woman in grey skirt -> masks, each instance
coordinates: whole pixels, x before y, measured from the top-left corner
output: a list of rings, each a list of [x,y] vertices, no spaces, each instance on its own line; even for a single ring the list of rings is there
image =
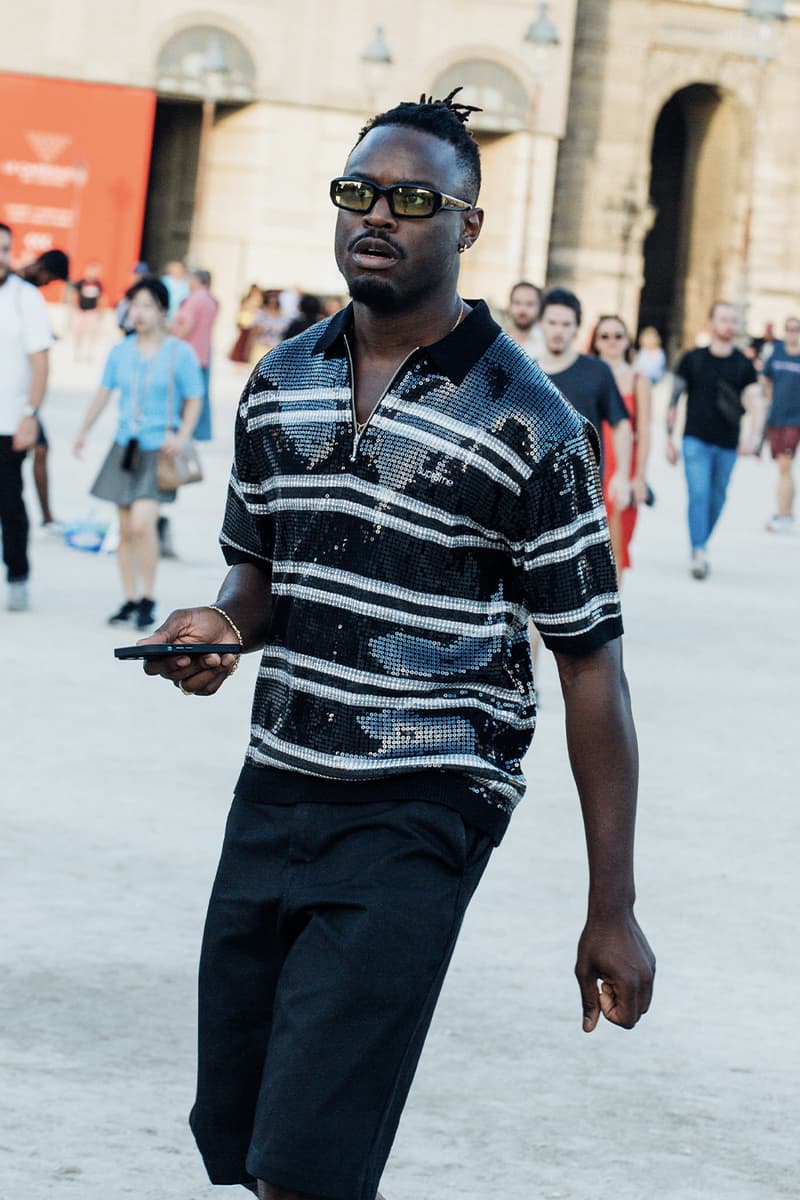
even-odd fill
[[[155,277],[143,277],[131,290],[128,314],[135,331],[112,349],[106,362],[100,386],[87,411],[73,449],[80,458],[89,431],[115,391],[118,397],[119,417],[115,440],[91,489],[91,495],[118,505],[120,532],[118,559],[125,600],[109,620],[110,624],[132,623],[142,631],[155,622],[154,580],[158,557],[157,519],[160,504],[173,502],[176,494],[158,489],[157,462],[161,448],[175,456],[191,437],[201,411],[202,379],[196,354],[187,343],[167,335],[165,325],[169,299],[165,285]]]

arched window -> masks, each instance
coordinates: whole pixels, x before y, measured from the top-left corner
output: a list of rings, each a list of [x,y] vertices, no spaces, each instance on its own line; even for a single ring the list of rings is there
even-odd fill
[[[256,71],[254,62],[246,48],[236,37],[224,30],[211,26],[196,26],[182,30],[169,39],[159,54],[156,70],[156,89],[163,96],[213,100],[224,103],[244,103],[254,100],[256,95]]]
[[[527,130],[529,101],[527,92],[522,82],[511,70],[491,60],[474,59],[457,63],[448,68],[436,80],[433,90],[434,97],[440,98],[446,95],[455,87],[464,86],[458,98],[465,103],[479,106],[484,111],[471,115],[469,128],[479,132],[499,134]]]

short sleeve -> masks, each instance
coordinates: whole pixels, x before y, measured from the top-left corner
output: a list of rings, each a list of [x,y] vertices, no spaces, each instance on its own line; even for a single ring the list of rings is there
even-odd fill
[[[47,307],[41,295],[32,284],[20,283],[20,310],[22,318],[24,350],[26,354],[34,354],[50,348],[52,344],[52,334]]]
[[[753,362],[746,356],[742,354],[743,363],[741,388],[743,390],[749,386],[757,382],[757,373]]]
[[[194,350],[187,343],[179,342],[178,347],[176,370],[176,383],[179,396],[182,402],[189,398],[202,397],[204,390],[200,366]]]
[[[586,429],[570,440],[553,448],[537,466],[526,487],[527,536],[514,559],[519,570],[527,608],[547,647],[554,651],[579,656],[590,653],[623,633],[616,574],[595,453]]]
[[[188,328],[187,332],[191,332],[196,324],[198,304],[192,293],[179,305],[178,313],[183,321],[188,321]]]
[[[685,352],[675,368],[675,374],[688,383],[691,379],[692,371],[692,361],[691,352]]]
[[[105,388],[112,391],[120,386],[120,375],[119,366],[123,343],[112,348],[106,360],[101,380],[101,387]]]
[[[601,400],[602,418],[612,427],[618,424],[623,420],[630,420],[629,416],[612,371],[607,365],[603,364],[605,368],[607,377],[604,381],[604,387]]]
[[[264,567],[271,563],[273,538],[271,531],[271,519],[266,516],[266,507],[262,499],[264,481],[254,466],[251,442],[252,433],[248,429],[248,402],[252,382],[248,382],[238,407],[234,435],[234,454],[220,539],[221,549],[229,566],[249,562]]]

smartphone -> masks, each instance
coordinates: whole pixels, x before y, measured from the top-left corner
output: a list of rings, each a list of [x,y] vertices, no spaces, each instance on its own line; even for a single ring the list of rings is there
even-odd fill
[[[134,645],[114,648],[114,656],[119,660],[136,660],[175,656],[193,656],[211,654],[242,654],[242,648],[238,643],[228,644],[195,644],[166,643],[156,644]]]

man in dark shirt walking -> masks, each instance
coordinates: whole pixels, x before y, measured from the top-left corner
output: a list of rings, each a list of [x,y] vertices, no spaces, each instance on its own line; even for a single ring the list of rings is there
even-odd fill
[[[538,363],[559,390],[592,425],[598,433],[602,453],[602,425],[605,421],[612,429],[618,470],[609,482],[609,491],[614,496],[620,510],[628,507],[631,501],[630,467],[632,451],[632,431],[629,417],[612,372],[606,363],[595,357],[579,353],[575,344],[582,317],[581,303],[574,293],[562,288],[554,288],[547,291],[542,304],[541,327],[546,349]],[[602,477],[602,457],[600,465]]]
[[[762,394],[752,362],[735,346],[736,314],[733,306],[723,301],[716,301],[709,313],[710,345],[685,352],[676,369],[667,417],[666,455],[671,464],[677,464],[678,453],[673,440],[678,404],[683,394],[687,395],[686,416],[682,445],[688,496],[688,520],[691,549],[690,571],[693,578],[704,581],[710,570],[706,546],[723,510],[728,486],[738,453],[753,453],[759,443],[763,417]],[[742,416],[752,408],[753,424],[748,440],[740,440]]]
[[[272,350],[253,371],[237,413],[234,460],[221,541],[230,569],[214,605],[176,611],[148,641],[240,642],[243,650],[263,650],[246,759],[236,790],[206,924],[200,971],[199,1072],[192,1127],[213,1182],[248,1186],[264,1200],[374,1200],[466,906],[525,786],[520,767],[536,722],[526,624],[531,614],[556,657],[565,696],[570,757],[582,804],[589,859],[589,905],[576,965],[587,1033],[601,1017],[630,1028],[649,1007],[655,961],[634,916],[633,847],[638,753],[619,647],[622,628],[592,431],[520,348],[497,327],[483,301],[463,301],[457,291],[459,262],[481,233],[479,152],[464,124],[470,112],[451,98],[401,105],[369,122],[329,192],[337,209],[336,258],[354,301],[346,310]],[[213,695],[232,672],[235,658],[161,659],[146,666],[189,695]]]

